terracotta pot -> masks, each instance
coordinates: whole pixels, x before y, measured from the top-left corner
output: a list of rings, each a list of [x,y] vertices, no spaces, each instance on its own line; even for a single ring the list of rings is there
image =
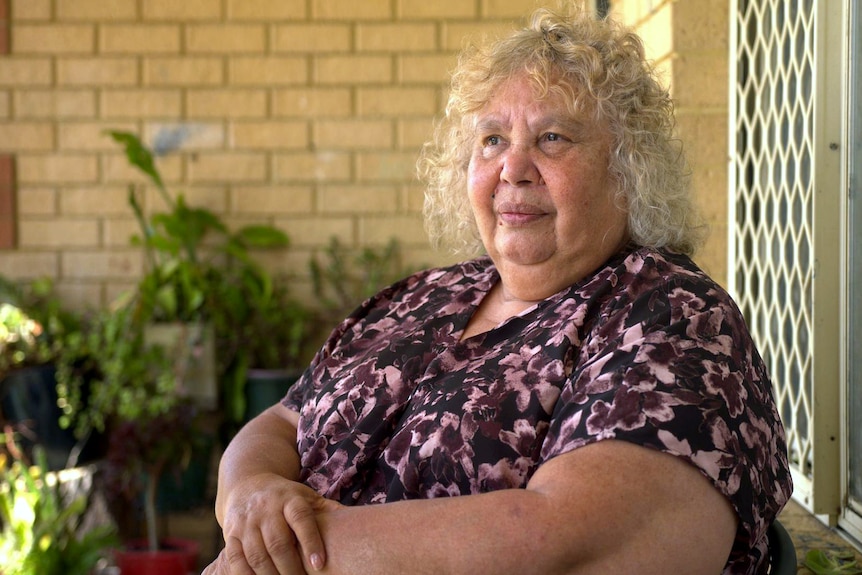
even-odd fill
[[[123,549],[116,550],[114,556],[121,575],[187,575],[197,572],[197,565],[199,554],[199,545],[197,541],[178,538],[165,538],[161,540],[160,550],[153,552],[148,550],[147,542],[143,540],[137,540],[127,543]]]

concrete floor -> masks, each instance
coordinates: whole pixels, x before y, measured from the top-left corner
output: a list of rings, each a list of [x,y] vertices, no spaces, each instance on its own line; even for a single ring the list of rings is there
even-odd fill
[[[832,552],[845,551],[854,553],[857,562],[862,566],[862,552],[860,552],[859,542],[852,542],[844,532],[826,525],[810,514],[795,501],[791,501],[782,512],[779,518],[793,539],[797,554],[797,558],[800,568],[798,574],[807,575],[814,573],[802,565],[806,554],[813,549],[819,549]]]

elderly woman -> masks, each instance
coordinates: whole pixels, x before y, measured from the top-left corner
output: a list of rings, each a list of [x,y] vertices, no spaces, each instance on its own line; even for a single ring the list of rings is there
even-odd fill
[[[755,574],[768,569],[766,530],[791,493],[784,435],[765,370],[736,305],[690,258],[701,233],[691,209],[682,157],[672,138],[672,105],[647,64],[639,38],[610,22],[540,10],[527,28],[486,48],[467,51],[454,74],[446,115],[419,164],[428,184],[426,211],[433,238],[453,240],[464,249],[480,247],[487,254],[448,268],[421,271],[368,300],[337,328],[287,398],[245,426],[226,450],[221,464],[216,508],[226,547],[205,574],[384,573]]]

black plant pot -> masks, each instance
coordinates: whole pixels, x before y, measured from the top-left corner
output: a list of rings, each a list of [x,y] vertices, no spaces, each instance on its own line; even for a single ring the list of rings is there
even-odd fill
[[[292,384],[298,379],[302,372],[297,370],[250,369],[247,373],[245,386],[246,408],[245,421],[250,420],[271,406],[279,402],[285,395]]]
[[[71,429],[62,429],[58,423],[62,413],[57,403],[55,368],[53,364],[21,368],[9,373],[0,383],[0,407],[5,421],[19,428],[22,446],[28,452],[36,444],[40,444],[45,451],[50,470],[57,470],[65,468],[70,458],[76,451],[77,442]],[[72,465],[80,464],[82,458],[78,458]]]

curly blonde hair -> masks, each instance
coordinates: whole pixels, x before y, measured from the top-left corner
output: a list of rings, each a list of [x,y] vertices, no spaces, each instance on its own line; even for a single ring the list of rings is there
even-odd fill
[[[453,73],[445,114],[435,127],[432,139],[424,146],[417,165],[420,178],[426,183],[425,208],[426,227],[433,245],[447,244],[455,253],[476,253],[483,249],[466,191],[475,118],[504,81],[524,71],[533,79],[540,98],[552,91],[561,91],[568,99],[571,110],[590,110],[598,120],[608,127],[612,136],[609,171],[617,186],[618,199],[628,208],[628,232],[633,241],[643,246],[664,247],[692,255],[703,237],[704,228],[692,205],[689,189],[689,173],[679,141],[674,138],[673,104],[666,89],[661,86],[651,65],[646,61],[642,41],[632,32],[608,19],[599,21],[583,13],[562,14],[545,8],[535,11],[528,26],[486,46],[471,45],[464,50]]]

